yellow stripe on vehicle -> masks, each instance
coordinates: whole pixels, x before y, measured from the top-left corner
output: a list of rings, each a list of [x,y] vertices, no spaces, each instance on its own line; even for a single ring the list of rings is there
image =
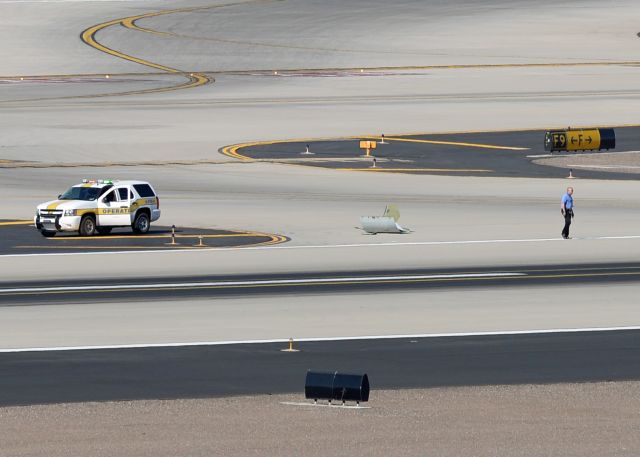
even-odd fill
[[[52,203],[47,206],[47,210],[54,210],[60,205],[64,202],[58,200]]]

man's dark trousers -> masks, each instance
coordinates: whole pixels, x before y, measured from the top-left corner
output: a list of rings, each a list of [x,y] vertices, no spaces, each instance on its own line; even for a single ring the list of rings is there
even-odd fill
[[[570,227],[573,215],[573,210],[569,209],[564,212],[565,224],[562,233],[563,238],[568,238],[569,236],[569,227]]]

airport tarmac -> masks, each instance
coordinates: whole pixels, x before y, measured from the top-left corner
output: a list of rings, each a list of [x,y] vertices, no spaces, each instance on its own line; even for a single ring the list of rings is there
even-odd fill
[[[498,131],[574,126],[638,125],[638,2],[618,0],[605,4],[592,0],[463,2],[307,1],[214,2],[120,1],[0,1],[0,36],[4,73],[0,79],[0,187],[2,219],[31,219],[35,206],[85,177],[147,179],[163,198],[163,225],[281,234],[292,240],[284,245],[163,252],[53,252],[0,255],[3,282],[37,282],[49,284],[86,275],[88,266],[98,265],[99,280],[116,284],[126,278],[226,277],[380,271],[491,269],[518,267],[634,263],[640,251],[640,206],[635,179],[613,180],[614,175],[574,168],[575,179],[565,181],[564,170],[525,161],[511,162],[505,149],[489,168],[495,172],[466,176],[367,173],[236,160],[217,151],[228,145],[303,138],[399,137],[417,131],[424,140],[439,132]],[[49,300],[0,308],[2,349],[198,342],[405,334],[633,327],[638,324],[636,281],[610,281],[431,290],[352,290],[304,295],[197,297],[147,301],[86,299],[66,304]],[[622,393],[628,383],[603,383],[602,397],[594,385],[545,386],[542,397],[575,398],[571,406],[587,413],[551,418],[554,432],[577,419],[590,424],[588,437],[566,446],[537,434],[538,443],[550,444],[549,454],[602,455],[602,449],[635,456],[638,444],[608,429],[625,430],[635,420]],[[623,347],[599,341],[604,353],[593,352],[583,340],[576,342],[581,366],[572,365],[556,345],[546,349],[560,380],[593,380],[634,368]],[[54,430],[59,418],[54,406],[17,411],[2,407],[0,417],[13,425],[12,450],[50,453],[58,444],[40,434],[43,450],[29,443],[24,412],[44,421],[39,430]],[[476,419],[464,431],[482,429],[489,438],[508,420],[522,389],[508,389],[503,398],[492,389],[476,408],[496,420]],[[396,203],[411,234],[367,236],[358,228],[359,216],[380,214],[388,203]],[[576,217],[572,240],[560,240],[559,198],[569,184],[576,188]],[[430,159],[439,167],[477,169],[471,149],[449,164],[446,144],[430,145]],[[410,428],[391,447],[354,445],[355,452],[376,449],[385,456],[412,438],[419,456],[429,444],[420,430]],[[523,373],[518,361],[533,355],[525,350],[511,358],[490,351],[494,373]],[[237,430],[270,422],[251,422],[251,399],[224,399],[231,409],[250,412],[233,424]],[[140,402],[117,420],[142,431],[147,404]],[[83,380],[84,362],[53,373],[52,383]],[[450,425],[440,455],[455,455],[461,431]],[[177,392],[203,364],[196,356],[194,365],[173,374]],[[262,443],[237,453],[288,454],[263,437]],[[32,353],[13,354],[14,366],[46,369]],[[110,380],[122,379],[121,364],[95,368]],[[323,428],[318,453],[325,453],[337,430]],[[444,388],[437,393],[453,406],[461,391]],[[296,413],[281,410],[278,418],[303,423]],[[139,436],[128,440],[128,451],[149,442]],[[520,439],[503,454],[525,453]],[[97,447],[103,447],[109,433],[97,428]],[[403,160],[417,160],[420,155],[403,146]],[[185,350],[154,349],[159,359]],[[538,132],[527,141],[531,149],[542,147]],[[462,346],[463,359],[472,355],[475,346]],[[640,150],[634,139],[620,150]],[[359,359],[357,351],[343,361],[350,365]],[[117,358],[134,352],[111,348]],[[597,402],[612,397],[613,410]],[[77,442],[69,432],[52,434]],[[416,401],[420,392],[400,392]],[[461,413],[453,423],[470,424]],[[190,434],[181,450],[197,441]],[[210,455],[214,445],[193,454]],[[389,425],[398,412],[381,420]],[[70,357],[54,350],[50,357]],[[527,339],[513,337],[514,347]],[[311,431],[297,428],[306,439]],[[181,402],[166,402],[170,410]],[[625,337],[620,329],[611,338]]]
[[[81,236],[76,233],[58,233],[52,237],[44,237],[34,226],[32,221],[12,221],[0,220],[0,256],[17,254],[86,253],[140,251],[163,251],[192,249],[239,248],[237,247],[273,245],[288,241],[286,237],[253,232],[241,232],[196,228],[154,226],[145,234],[133,234],[129,228],[117,228],[107,235]]]
[[[234,158],[247,161],[262,160],[291,164],[324,167],[345,171],[391,172],[464,176],[551,178],[568,178],[571,163],[581,163],[581,156],[599,154],[597,150],[593,152],[550,153],[544,150],[545,130],[501,131],[418,135],[397,135],[382,137],[367,136],[349,139],[291,140],[284,142],[261,142],[223,147],[222,152]],[[621,155],[636,152],[640,144],[640,129],[636,127],[616,127],[616,150]],[[592,171],[581,165],[579,176],[585,179],[637,179],[636,174],[620,173],[616,169],[623,169],[623,164],[601,171]],[[540,163],[540,159],[551,159],[564,156],[570,165],[562,168],[545,166],[548,162]],[[376,149],[361,149],[360,141],[375,141]],[[627,155],[631,168],[638,163]]]
[[[126,400],[198,398],[303,392],[306,370],[367,373],[374,388],[383,390],[448,386],[530,384],[640,380],[640,367],[634,362],[640,354],[640,330],[543,334],[487,335],[429,338],[412,337],[399,339],[299,342],[294,346],[299,352],[283,352],[289,345],[284,341],[276,343],[166,347],[47,351],[0,353],[4,374],[0,380],[0,407],[37,404]]]

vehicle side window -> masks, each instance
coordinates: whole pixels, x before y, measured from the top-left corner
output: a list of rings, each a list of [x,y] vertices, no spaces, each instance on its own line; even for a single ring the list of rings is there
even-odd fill
[[[119,200],[122,201],[127,201],[130,199],[129,194],[129,189],[125,187],[120,187],[122,188],[118,188]]]
[[[116,194],[115,190],[113,190],[109,192],[103,197],[103,202],[107,203],[108,202],[115,202],[116,200]]]
[[[106,186],[101,189],[100,188],[99,196],[101,196],[105,194],[109,189],[113,188],[113,186],[111,185],[107,185],[109,186]]]
[[[141,198],[151,197],[155,197],[155,194],[151,188],[148,184],[134,184],[133,186]]]

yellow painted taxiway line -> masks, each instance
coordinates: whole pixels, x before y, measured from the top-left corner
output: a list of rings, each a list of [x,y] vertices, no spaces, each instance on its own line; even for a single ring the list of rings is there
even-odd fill
[[[34,224],[34,220],[17,220],[15,221],[10,221],[0,222],[0,226],[4,226],[21,225],[27,225]]]
[[[242,154],[241,155],[240,150],[256,146],[264,146],[276,144],[315,142],[320,141],[338,141],[362,139],[368,139],[377,140],[381,137],[372,135],[364,135],[362,136],[336,137],[306,138],[280,140],[259,141],[240,143],[223,147],[218,151],[229,157],[240,160],[245,162],[259,160]],[[508,150],[519,151],[529,150],[529,148],[504,146],[476,143],[443,141],[437,140],[423,140],[394,137],[385,137],[386,140],[446,145],[481,148],[482,149]],[[468,133],[498,133],[501,131],[488,131],[486,132],[479,131],[475,132],[461,132],[429,133],[424,135],[452,134],[457,133],[461,134]],[[286,159],[281,159],[266,160],[275,162]],[[416,136],[421,134],[411,134],[411,136]],[[487,170],[476,170],[479,171],[489,171]]]
[[[149,239],[170,239],[172,234],[163,234],[161,235],[130,235],[80,236],[71,236],[53,237],[52,240],[60,241],[75,240],[91,240],[98,241],[103,240],[126,239],[136,240]],[[201,235],[189,234],[176,234],[174,237],[184,239],[197,239],[201,236],[203,239],[222,238],[269,236],[271,235],[258,234],[251,232],[247,233],[217,234],[205,234]]]
[[[94,249],[103,250],[166,250],[179,249],[183,250],[200,248],[207,249],[220,249],[254,247],[274,246],[289,241],[288,237],[282,235],[278,235],[255,232],[247,234],[230,235],[235,237],[256,238],[267,238],[267,240],[256,242],[248,242],[244,244],[231,246],[187,245],[176,244],[176,245],[165,244],[153,246],[145,245],[112,245],[108,246],[92,245],[53,246],[33,245],[19,245],[13,247],[17,249],[38,249],[45,250],[49,249],[64,250],[90,250]],[[57,239],[61,240],[95,240],[108,238],[110,237],[66,237]],[[194,239],[198,239],[197,235],[189,238]],[[216,235],[210,235],[210,239]],[[217,237],[222,237],[225,235],[221,235]]]
[[[96,38],[96,34],[105,29],[116,25],[120,25],[124,26],[125,21],[140,19],[144,17],[149,17],[180,12],[185,12],[209,8],[207,7],[192,7],[148,13],[124,18],[117,19],[97,24],[86,29],[81,34],[81,38],[84,43],[100,51],[115,57],[170,73],[175,74],[183,74],[188,80],[188,82],[175,86],[110,94],[101,94],[98,96],[131,95],[172,91],[196,87],[209,83],[212,80],[207,76],[201,73],[191,73],[163,65],[130,55],[106,46],[99,42]],[[86,97],[94,97],[92,96],[83,96]]]
[[[20,249],[37,249],[46,250],[50,249],[63,250],[69,249],[70,250],[89,250],[93,249],[106,250],[118,250],[141,249],[157,250],[172,249],[179,249],[192,248],[192,245],[168,245],[147,246],[141,245],[113,245],[109,246],[85,245],[61,246],[24,245],[18,245],[13,248]]]
[[[516,147],[493,145],[489,144],[475,143],[459,142],[436,140],[427,140],[393,137],[385,137],[385,140],[392,141],[416,143],[421,143],[439,145],[447,145],[467,147],[484,149],[505,150],[520,151],[529,150],[529,148],[521,147]],[[366,139],[379,139],[379,137],[370,137]]]

